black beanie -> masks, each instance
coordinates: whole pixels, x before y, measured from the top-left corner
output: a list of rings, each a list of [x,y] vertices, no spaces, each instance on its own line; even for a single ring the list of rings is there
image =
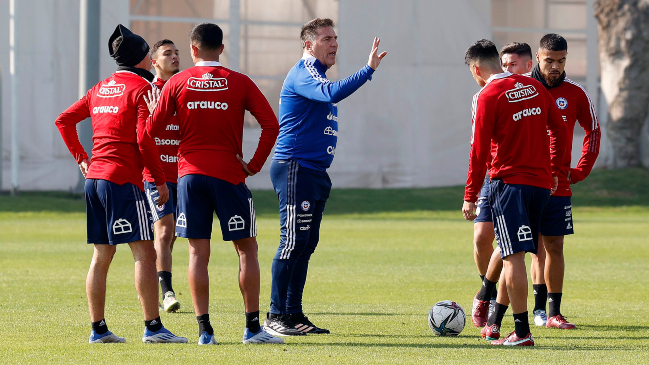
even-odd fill
[[[115,59],[118,66],[134,66],[141,62],[149,52],[149,47],[146,41],[140,36],[131,32],[129,29],[120,24],[119,24],[109,39],[108,43],[109,53],[111,57]],[[113,52],[113,41],[122,35],[123,39],[115,52]]]

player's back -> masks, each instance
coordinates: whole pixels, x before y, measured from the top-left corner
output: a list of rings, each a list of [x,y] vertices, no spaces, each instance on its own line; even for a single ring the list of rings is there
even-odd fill
[[[89,111],[92,119],[93,135],[92,162],[90,166],[87,178],[105,179],[120,184],[129,182],[138,186],[142,186],[142,173],[143,165],[137,140],[137,134],[138,112],[137,101],[147,90],[151,90],[151,84],[139,75],[128,71],[119,71],[96,85],[87,93]]]
[[[166,182],[177,183],[178,175],[178,148],[180,141],[179,123],[176,115],[175,115],[169,119],[163,131],[153,138],[157,147],[158,153],[165,175]],[[167,80],[156,78],[153,83],[160,91],[165,85]],[[153,178],[146,167],[143,172],[145,180],[152,182]]]
[[[246,175],[236,158],[237,154],[242,155],[242,141],[245,110],[250,108],[249,88],[257,86],[247,76],[225,68],[216,62],[210,62],[209,66],[194,66],[175,75],[165,84],[173,98],[180,131],[181,141],[179,148],[179,176],[190,174],[200,174],[219,178],[236,184],[245,180]]]
[[[547,188],[551,187],[551,174],[549,139],[547,135],[547,124],[550,107],[554,107],[548,93],[538,81],[528,77],[517,75],[510,75],[494,79],[485,86],[479,97],[479,103],[485,103],[487,109],[496,106],[493,128],[492,141],[495,146],[495,153],[493,157],[491,173],[492,178],[500,179],[509,184],[523,184]]]

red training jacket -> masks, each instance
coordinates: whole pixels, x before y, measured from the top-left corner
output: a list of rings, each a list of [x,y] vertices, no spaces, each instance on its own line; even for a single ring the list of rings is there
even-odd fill
[[[175,115],[169,119],[167,124],[159,135],[153,136],[164,172],[165,173],[166,181],[172,183],[177,183],[178,177],[178,147],[180,143],[180,138],[179,123]],[[152,82],[158,89],[162,89],[166,82],[167,81],[157,78]],[[143,174],[146,181],[150,182],[154,181],[149,171],[145,167]]]
[[[467,180],[464,201],[476,202],[482,185],[489,160],[492,159],[490,173],[491,179],[502,179],[504,183],[527,185],[550,189],[552,184],[552,176],[557,176],[566,151],[566,128],[550,94],[538,81],[528,77],[505,72],[491,76],[480,92],[475,104],[475,118]],[[494,151],[492,158],[492,147]]]
[[[89,157],[79,140],[75,125],[89,117],[92,119],[93,135],[92,159],[86,178],[107,180],[117,184],[131,183],[143,190],[143,168],[147,165],[157,186],[165,183],[164,173],[158,159],[157,149],[153,140],[146,132],[146,120],[149,115],[149,111],[143,97],[152,89],[152,84],[142,77],[129,71],[117,71],[110,77],[100,82],[87,92],[88,93],[58,116],[55,122],[68,148],[78,163]]]
[[[601,135],[595,107],[583,87],[573,81],[566,78],[561,84],[548,90],[552,96],[567,127],[567,151],[563,160],[559,177],[559,186],[554,196],[571,196],[570,182],[568,178],[568,171],[573,184],[584,180],[592,170],[599,153]],[[577,121],[586,132],[582,145],[582,154],[575,168],[571,168],[571,157],[574,129]]]
[[[236,156],[238,154],[243,157],[242,146],[244,115],[246,110],[252,114],[263,128],[256,152],[247,167],[253,172],[259,172],[271,151],[279,132],[279,125],[276,117],[268,102],[254,82],[246,75],[224,68],[219,62],[201,61],[194,66],[179,73],[170,78],[163,89],[157,106],[147,123],[148,132],[152,136],[157,136],[164,130],[170,118],[176,113],[179,123],[181,139],[178,153],[179,157],[179,177],[189,174],[198,174],[218,178],[234,184],[245,182],[246,174]]]

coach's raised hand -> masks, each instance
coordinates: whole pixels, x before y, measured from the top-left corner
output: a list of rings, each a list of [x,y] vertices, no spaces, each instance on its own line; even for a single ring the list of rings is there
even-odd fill
[[[376,70],[380,64],[381,60],[388,54],[385,51],[380,54],[378,54],[378,49],[380,42],[380,38],[375,37],[374,40],[371,52],[369,56],[368,64],[372,69]]]

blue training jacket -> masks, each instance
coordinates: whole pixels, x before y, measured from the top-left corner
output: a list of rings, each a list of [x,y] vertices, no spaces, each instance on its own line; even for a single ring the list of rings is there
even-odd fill
[[[367,65],[349,77],[337,82],[331,82],[325,77],[326,67],[313,56],[304,56],[289,72],[284,82],[280,95],[279,116],[280,130],[274,155],[274,159],[281,160],[293,159],[298,161],[301,166],[322,171],[326,170],[332,163],[337,143],[338,128],[337,115],[337,103],[350,95],[372,78],[374,70]]]

